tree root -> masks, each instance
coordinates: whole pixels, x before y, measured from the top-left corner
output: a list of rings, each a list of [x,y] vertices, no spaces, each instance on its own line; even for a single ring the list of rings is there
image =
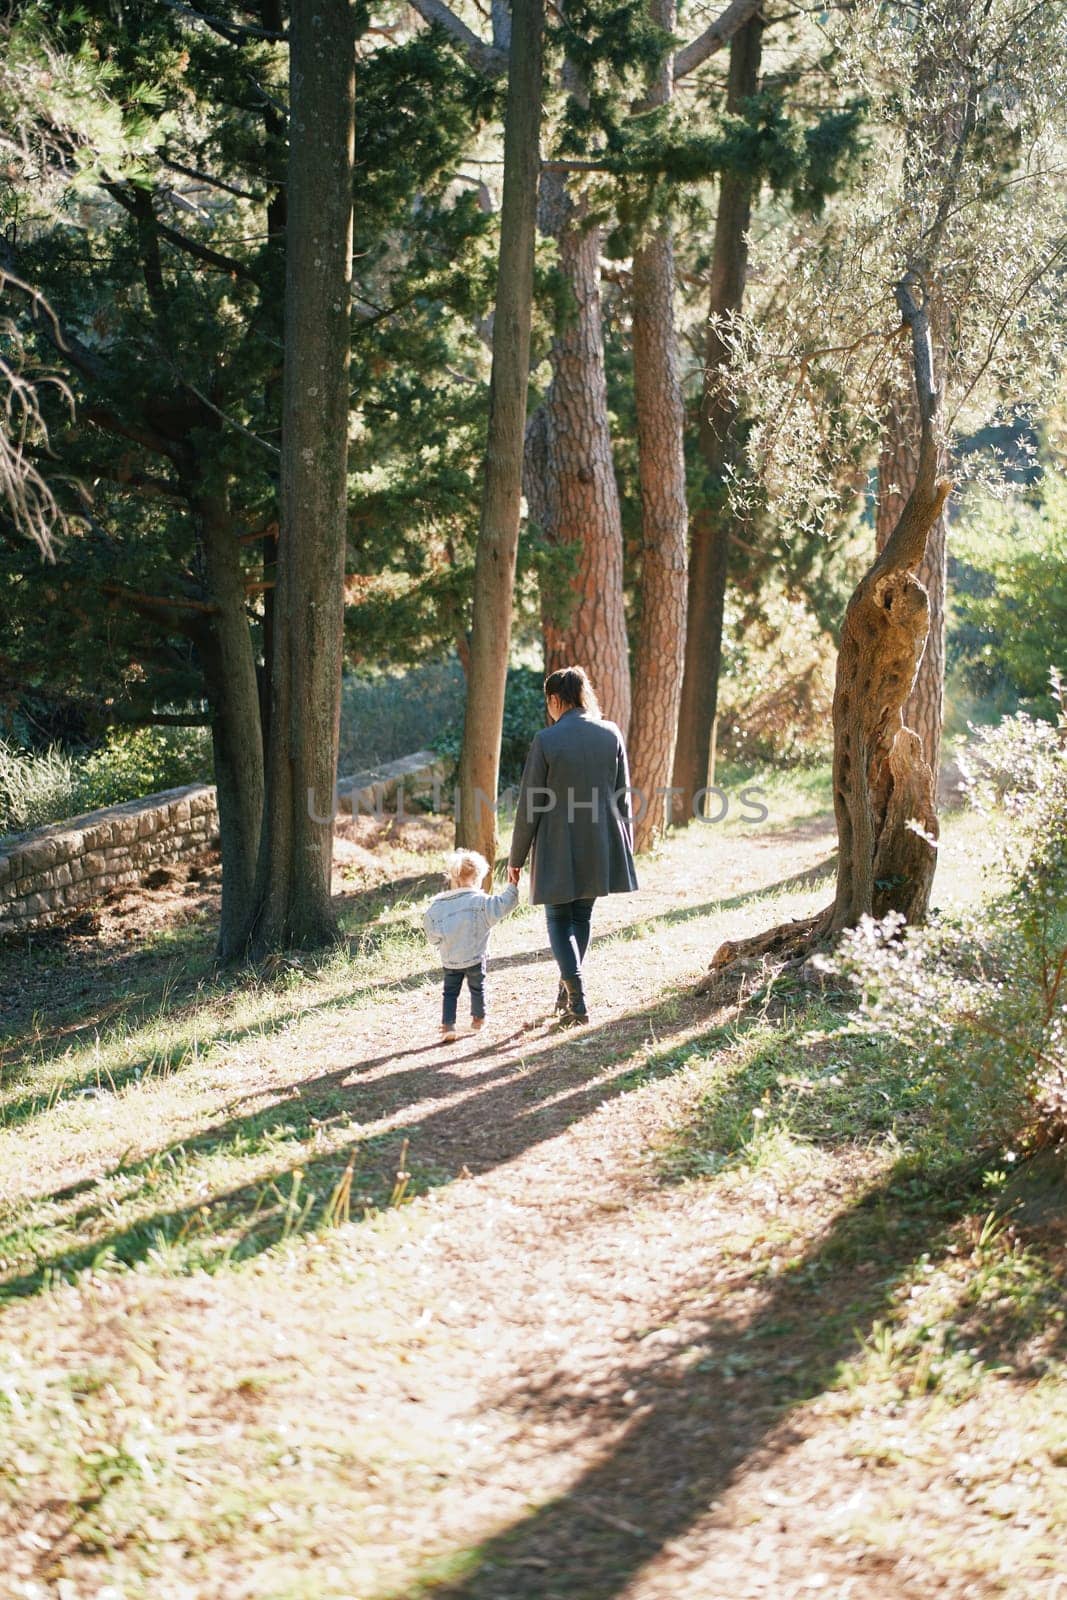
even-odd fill
[[[708,972],[695,988],[697,996],[727,999],[727,990],[738,989],[737,997],[754,971],[765,972],[768,959],[780,967],[788,965],[802,966],[813,952],[827,941],[834,907],[828,906],[815,915],[781,924],[743,940],[722,942],[713,956]]]

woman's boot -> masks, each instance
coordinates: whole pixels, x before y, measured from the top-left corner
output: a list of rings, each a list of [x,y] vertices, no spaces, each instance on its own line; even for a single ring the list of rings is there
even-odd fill
[[[562,980],[566,991],[567,1005],[560,1017],[560,1024],[567,1027],[588,1023],[589,1019],[584,993],[582,978],[579,976],[575,978],[566,978]]]

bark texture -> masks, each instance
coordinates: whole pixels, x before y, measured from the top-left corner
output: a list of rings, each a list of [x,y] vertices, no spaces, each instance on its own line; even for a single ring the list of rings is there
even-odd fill
[[[903,711],[911,692],[929,628],[929,597],[918,576],[930,532],[941,515],[952,484],[941,476],[940,393],[935,383],[928,310],[916,300],[919,285],[909,275],[896,287],[897,300],[911,336],[920,440],[913,487],[891,535],[854,592],[846,612],[838,660],[833,710],[834,733],[833,790],[839,845],[835,902],[813,918],[776,927],[750,940],[722,944],[712,961],[712,974],[742,957],[803,955],[812,945],[855,925],[866,914],[879,917],[898,910],[908,922],[922,921],[927,909],[936,862],[937,817],[934,802],[934,777],[916,733],[905,725]]]
[[[354,52],[348,0],[305,0],[292,8],[290,24],[290,141],[287,196],[286,321],[280,530],[271,675],[271,738],[267,769],[267,800],[249,942],[253,951],[327,942],[336,932],[330,897],[333,795],[336,777],[343,633],[343,585],[347,499],[348,362],[351,266],[354,99]]]
[[[663,832],[667,821],[663,793],[671,782],[685,656],[688,517],[683,438],[684,417],[675,322],[673,239],[669,223],[663,222],[633,256],[633,353],[639,473],[642,505],[641,608],[635,656],[629,750],[633,783],[646,799],[635,811],[634,846],[638,852],[649,849]],[[664,105],[671,99],[674,66],[668,56],[648,88],[647,105]],[[650,18],[670,33],[676,22],[675,0],[650,0]]]
[[[527,483],[528,508],[550,542],[575,547],[577,560],[568,614],[564,617],[550,601],[542,606],[546,673],[568,665],[581,665],[588,671],[606,716],[617,723],[626,737],[630,719],[630,677],[624,604],[621,512],[609,430],[600,297],[599,228],[586,222],[586,202],[569,194],[562,174],[547,171],[541,181],[541,227],[557,240],[560,269],[570,292],[571,306],[551,348],[552,382],[531,428]]]
[[[947,571],[947,514],[941,514],[931,531],[924,558],[917,575],[929,595],[930,627],[926,646],[911,695],[904,709],[905,721],[921,738],[924,756],[936,777],[940,769],[945,667],[945,614]],[[881,552],[895,527],[916,477],[919,424],[914,393],[900,386],[887,398],[878,466],[878,494],[876,510],[876,549]],[[944,349],[941,338],[943,317],[932,317],[935,348]]]
[[[689,563],[685,660],[673,778],[676,790],[674,818],[681,826],[692,820],[694,797],[706,785],[721,668],[724,607],[727,581],[730,522],[725,490],[725,473],[734,453],[737,408],[728,381],[729,350],[722,336],[722,319],[741,310],[744,296],[753,187],[749,176],[728,171],[722,175],[713,248],[709,318],[705,357],[705,389],[699,416],[699,444],[705,467],[704,487],[692,523]],[[734,35],[731,50],[726,108],[735,113],[758,89],[763,22],[757,15]]]
[[[247,615],[244,576],[239,547],[224,499],[204,498],[193,506],[198,523],[208,588],[216,608],[209,627],[197,641],[212,716],[212,737],[222,862],[222,900],[217,954],[227,960],[241,953],[252,909],[263,811],[264,769],[257,670]]]
[[[543,0],[515,0],[511,17],[511,58],[506,116],[500,247],[494,321],[486,465],[475,567],[472,627],[467,664],[467,710],[459,769],[459,809],[456,821],[456,844],[479,850],[492,865],[497,855],[496,797],[511,628],[514,580],[519,533],[536,233],[542,81]]]

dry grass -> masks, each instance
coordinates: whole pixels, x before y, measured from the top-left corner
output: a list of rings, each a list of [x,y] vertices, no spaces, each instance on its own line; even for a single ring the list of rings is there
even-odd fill
[[[1052,1600],[1065,1519],[1061,1176],[1053,1171],[1003,1224],[982,1219],[1012,1198],[1010,1172],[909,1167],[907,1114],[882,1114],[900,1073],[854,1052],[826,1003],[779,995],[761,1018],[709,1013],[688,991],[716,943],[820,904],[832,839],[814,792],[747,837],[734,827],[693,831],[644,865],[642,894],[600,903],[590,975],[593,1027],[557,1037],[543,1022],[554,989],[539,915],[522,910],[495,933],[487,1033],[437,1045],[438,976],[416,929],[438,833],[357,839],[364,882],[345,902],[350,943],[324,960],[224,982],[211,975],[204,925],[194,922],[131,955],[120,932],[85,951],[54,945],[25,960],[20,1038],[4,1045],[0,1136],[5,1304],[0,1340],[0,1530],[8,1594],[69,1600],[298,1600],[449,1595],[472,1600],[705,1600],[722,1595],[989,1596]],[[975,867],[954,850],[972,826],[951,829],[941,897],[975,893]],[[32,991],[41,963],[62,975],[59,1006],[46,1012]]]

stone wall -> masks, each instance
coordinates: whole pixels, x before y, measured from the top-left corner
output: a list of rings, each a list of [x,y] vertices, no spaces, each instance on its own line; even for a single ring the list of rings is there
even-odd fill
[[[198,785],[168,791],[35,830],[0,841],[0,936],[59,921],[102,900],[112,890],[141,883],[153,870],[208,853],[219,842],[215,787]],[[338,780],[340,811],[371,811],[387,802],[402,784],[409,793],[425,792],[438,776],[437,758],[430,752],[419,753],[366,773]]]
[[[153,870],[185,858],[206,853],[217,841],[218,820],[214,787],[199,785],[168,791],[12,837],[0,844],[0,934],[49,923],[100,901],[110,890],[139,883]]]

